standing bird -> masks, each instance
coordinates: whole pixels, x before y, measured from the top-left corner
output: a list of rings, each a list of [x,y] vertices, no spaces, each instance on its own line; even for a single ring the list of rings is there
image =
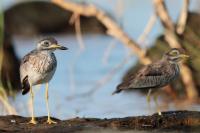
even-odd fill
[[[116,92],[115,90],[113,93],[114,94],[119,93],[124,90],[135,89],[146,89],[148,90],[147,99],[148,103],[150,100],[150,94],[152,89],[160,88],[165,86],[167,85],[177,78],[180,72],[178,63],[182,60],[189,57],[188,55],[184,54],[184,52],[182,49],[174,48],[168,52],[163,55],[162,59],[156,62],[143,67],[143,68],[138,71],[139,72],[135,74],[131,74],[127,79],[117,86]],[[161,111],[157,112],[161,115]]]
[[[48,113],[48,117],[47,122],[48,124],[55,123],[57,123],[55,121],[51,120],[50,115],[48,101],[48,83],[52,78],[55,72],[57,65],[57,61],[55,56],[53,52],[57,49],[63,50],[67,50],[68,48],[58,45],[57,41],[53,38],[52,37],[48,37],[39,41],[36,49],[31,51],[31,52],[24,56],[21,62],[20,69],[20,75],[22,87],[22,95],[24,95],[28,93],[30,90],[31,98],[32,114],[32,118],[30,122],[29,123],[35,124],[37,123],[34,116],[34,111],[33,102],[34,96],[32,88],[32,86],[40,84],[46,84],[46,91],[45,96],[47,109]]]

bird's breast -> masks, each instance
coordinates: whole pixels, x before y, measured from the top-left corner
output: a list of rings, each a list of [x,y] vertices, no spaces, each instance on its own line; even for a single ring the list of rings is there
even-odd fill
[[[44,55],[42,60],[40,62],[41,65],[40,70],[41,68],[40,73],[49,73],[55,70],[57,66],[57,63],[55,55],[53,53],[49,55]]]
[[[169,69],[170,75],[169,73],[170,78],[168,79],[170,79],[169,83],[170,82],[176,79],[178,76],[180,72],[178,64],[172,64],[172,66],[170,66],[170,71]]]

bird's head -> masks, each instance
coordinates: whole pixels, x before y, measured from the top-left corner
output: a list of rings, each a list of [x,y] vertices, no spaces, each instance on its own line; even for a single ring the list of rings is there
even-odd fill
[[[57,49],[63,50],[67,50],[69,48],[59,45],[58,42],[52,37],[48,37],[46,38],[45,38],[39,41],[37,45],[37,49],[40,50],[48,50],[53,51]]]
[[[166,59],[171,63],[177,63],[185,59],[189,58],[189,56],[184,53],[186,52],[182,49],[178,48],[174,48],[172,49],[166,53],[164,55],[165,60]]]

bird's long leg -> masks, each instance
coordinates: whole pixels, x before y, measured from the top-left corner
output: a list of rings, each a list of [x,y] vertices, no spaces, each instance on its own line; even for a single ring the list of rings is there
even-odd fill
[[[158,96],[158,95],[157,91],[155,94],[154,92],[154,102],[155,102],[158,114],[158,115],[162,115],[161,111],[160,110],[159,105],[157,100]]]
[[[31,111],[32,114],[32,117],[29,123],[33,124],[37,124],[37,121],[35,120],[34,113],[34,100],[33,102],[34,98],[34,94],[32,88],[32,84],[30,82],[30,90],[31,102],[32,113]]]
[[[150,108],[150,99],[151,101],[150,97],[151,99],[151,94],[152,90],[150,89],[149,89],[146,97],[148,105],[149,110]]]
[[[50,114],[48,100],[49,96],[48,95],[48,83],[46,83],[46,90],[45,94],[46,104],[48,115],[47,123],[49,124],[58,123],[54,121],[50,118]]]

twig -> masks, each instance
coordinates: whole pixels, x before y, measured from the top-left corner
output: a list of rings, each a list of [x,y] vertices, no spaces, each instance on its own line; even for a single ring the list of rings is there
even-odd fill
[[[188,0],[184,0],[183,2],[183,6],[178,20],[176,30],[179,35],[183,34],[183,33],[185,29],[186,23],[188,16],[188,15],[189,2],[191,1]]]
[[[78,42],[80,46],[80,49],[81,51],[85,49],[85,44],[84,46],[82,35],[80,23],[80,15],[78,15],[77,20],[76,18],[75,25],[76,35]]]
[[[78,94],[73,96],[67,97],[70,99],[77,97],[83,97],[87,96],[87,97],[92,95],[93,94],[102,87],[111,81],[113,78],[118,72],[129,60],[131,56],[132,55],[127,55],[129,56],[125,58],[121,63],[117,65],[108,73],[95,83],[95,85],[87,92],[80,94]]]
[[[107,74],[101,79],[99,80],[98,81],[90,90],[90,91],[85,94],[90,95],[91,95],[95,92],[100,88],[104,86],[104,85],[108,83],[113,79],[114,75],[116,75],[121,68],[130,60],[130,56],[126,58],[121,62],[121,63],[116,66]]]
[[[157,15],[160,19],[162,24],[165,29],[165,38],[168,43],[169,43],[170,47],[180,48],[182,47],[178,40],[174,26],[172,21],[169,15],[164,2],[163,0],[153,0],[155,8],[155,10]],[[192,73],[190,69],[189,69],[187,65],[182,64],[180,67],[181,71],[181,76],[183,83],[184,83],[188,98],[191,100],[196,100],[198,96],[198,93],[196,88],[195,85],[194,81],[192,77]]]
[[[114,16],[116,16],[117,22],[118,22],[120,27],[123,27],[123,15],[124,11],[123,13],[124,9],[124,4],[123,0],[116,0],[118,1],[114,1],[116,2],[114,10]]]
[[[138,41],[140,44],[144,43],[144,42],[148,35],[151,31],[156,22],[157,18],[158,17],[154,14],[156,13],[152,14],[143,32],[138,39]]]
[[[16,110],[11,106],[13,105],[10,105],[9,101],[5,99],[1,94],[0,96],[0,100],[1,102],[4,106],[8,113],[8,114],[12,115],[16,115],[17,114]]]
[[[72,14],[72,15],[69,21],[70,24],[74,24],[75,26],[76,36],[80,49],[80,51],[83,51],[85,48],[85,44],[84,46],[82,35],[80,21],[80,15],[76,13]]]
[[[107,47],[106,49],[102,60],[103,64],[107,64],[108,63],[108,59],[110,55],[112,50],[116,45],[116,41],[114,38]]]
[[[128,47],[138,56],[140,61],[144,64],[148,64],[152,61],[145,55],[145,51],[141,49],[137,43],[133,40],[125,33],[123,31],[112,19],[101,10],[92,5],[88,5],[78,4],[73,2],[60,0],[52,0],[53,3],[61,7],[74,13],[75,13],[88,17],[96,17],[107,29],[107,33],[112,36],[118,39],[124,44]]]

